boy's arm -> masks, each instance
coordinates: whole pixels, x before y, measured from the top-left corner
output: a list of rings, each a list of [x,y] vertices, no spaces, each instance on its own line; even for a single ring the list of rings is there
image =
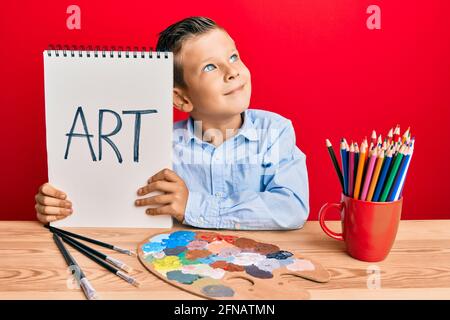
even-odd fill
[[[308,180],[305,155],[297,147],[295,141],[295,134],[290,120],[267,151],[264,162],[271,165],[266,169],[270,174],[265,176],[267,185],[265,191],[259,192],[247,189],[229,195],[225,198],[219,198],[212,195],[198,192],[190,192],[185,213],[185,223],[198,227],[209,228],[249,229],[264,229],[268,230],[301,228],[308,218],[309,212],[309,195]]]

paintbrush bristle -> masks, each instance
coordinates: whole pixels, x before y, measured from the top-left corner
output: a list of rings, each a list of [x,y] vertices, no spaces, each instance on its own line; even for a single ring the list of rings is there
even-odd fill
[[[133,268],[127,265],[123,265],[122,268],[122,269],[128,273],[131,273],[133,270]]]

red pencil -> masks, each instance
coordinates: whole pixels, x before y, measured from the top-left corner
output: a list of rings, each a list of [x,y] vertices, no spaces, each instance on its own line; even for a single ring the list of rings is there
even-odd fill
[[[397,125],[394,131],[394,136],[393,138],[394,142],[398,142],[400,139],[400,127],[401,126]]]
[[[371,143],[376,144],[377,138],[377,136],[375,130],[372,131],[371,139]]]
[[[391,128],[388,133],[387,138],[388,138],[387,142],[389,146],[390,145],[393,138],[393,128]]]

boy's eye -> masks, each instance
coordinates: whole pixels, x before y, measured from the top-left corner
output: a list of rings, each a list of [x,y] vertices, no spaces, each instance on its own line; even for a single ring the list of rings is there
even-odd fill
[[[238,55],[237,54],[233,54],[231,57],[235,56],[237,61],[238,58]]]
[[[209,72],[207,71],[211,71],[207,69],[209,68],[207,67],[211,66],[216,67],[212,64],[207,64],[209,65],[205,66],[203,70]]]
[[[207,71],[207,72],[211,70],[212,70],[214,69],[210,69],[209,66],[211,66],[215,68],[214,64],[209,64],[205,66],[203,70],[203,71]],[[232,59],[234,55],[236,57],[235,60],[236,62],[238,58],[238,55],[237,54],[234,54],[229,58]]]

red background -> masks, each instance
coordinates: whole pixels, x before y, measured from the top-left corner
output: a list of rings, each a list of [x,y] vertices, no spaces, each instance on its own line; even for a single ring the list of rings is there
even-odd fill
[[[360,140],[374,129],[384,134],[398,122],[403,130],[411,125],[416,146],[404,192],[403,219],[450,218],[448,148],[450,135],[447,125],[450,118],[450,1],[356,1],[352,0],[316,1],[283,0],[171,1],[144,2],[73,1],[9,1],[2,3],[0,14],[0,103],[2,123],[0,127],[2,156],[0,161],[1,193],[1,219],[25,220],[35,218],[34,197],[38,188],[47,178],[42,51],[50,44],[156,46],[158,32],[174,22],[191,15],[206,15],[225,27],[236,42],[242,58],[252,73],[252,94],[251,107],[274,111],[292,120],[296,130],[298,146],[306,153],[310,184],[311,220],[317,219],[318,210],[325,201],[339,201],[339,185],[324,144],[327,137],[337,146],[340,137]],[[71,3],[81,7],[81,30],[68,30],[66,26],[66,9]],[[366,26],[366,9],[371,3],[381,7],[381,30],[369,30]],[[183,119],[187,115],[175,112],[175,120]]]

